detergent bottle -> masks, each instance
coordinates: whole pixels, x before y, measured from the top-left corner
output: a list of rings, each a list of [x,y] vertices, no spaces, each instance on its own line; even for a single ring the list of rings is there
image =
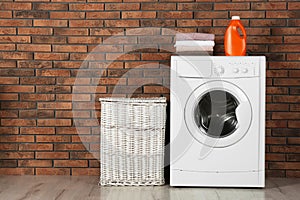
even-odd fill
[[[240,17],[238,16],[232,16],[232,19],[229,25],[226,30],[224,40],[225,55],[228,56],[245,56],[246,54],[246,33],[245,29],[240,20]],[[240,35],[238,29],[240,29],[243,35]]]

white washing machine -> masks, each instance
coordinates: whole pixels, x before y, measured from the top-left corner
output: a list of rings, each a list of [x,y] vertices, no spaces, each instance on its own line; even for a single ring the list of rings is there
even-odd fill
[[[264,187],[265,183],[265,94],[265,56],[255,57],[211,56],[171,56],[171,121],[170,177],[170,186],[196,186],[219,187]]]

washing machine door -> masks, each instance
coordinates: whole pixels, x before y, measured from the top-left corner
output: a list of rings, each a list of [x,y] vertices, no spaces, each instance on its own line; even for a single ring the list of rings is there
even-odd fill
[[[252,108],[249,100],[246,94],[237,86],[229,82],[223,81],[210,81],[196,88],[187,101],[185,108],[185,119],[186,125],[191,135],[199,142],[207,146],[215,148],[220,148],[233,145],[243,138],[246,134],[251,124],[252,118]]]

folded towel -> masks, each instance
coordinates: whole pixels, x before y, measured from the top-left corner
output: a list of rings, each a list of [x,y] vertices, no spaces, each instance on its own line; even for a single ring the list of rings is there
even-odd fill
[[[176,41],[189,40],[203,40],[214,41],[215,37],[215,35],[214,34],[200,33],[180,33],[176,34]]]
[[[213,55],[213,51],[206,51],[204,52],[198,51],[196,52],[176,52],[177,55],[188,56],[207,56],[207,55],[211,56]]]
[[[189,51],[191,52],[196,51],[213,51],[213,47],[211,46],[176,46],[176,52],[180,52]]]
[[[177,46],[214,46],[215,44],[215,42],[213,41],[201,41],[195,40],[192,40],[188,41],[176,41],[175,46],[174,44],[175,48]]]

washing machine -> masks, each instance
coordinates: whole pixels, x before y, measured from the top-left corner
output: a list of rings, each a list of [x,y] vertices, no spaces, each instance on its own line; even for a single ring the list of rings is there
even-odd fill
[[[237,57],[231,56],[172,56],[171,61],[170,134],[170,186],[177,186],[233,187],[264,187],[265,183],[265,65],[265,56],[241,56]]]

